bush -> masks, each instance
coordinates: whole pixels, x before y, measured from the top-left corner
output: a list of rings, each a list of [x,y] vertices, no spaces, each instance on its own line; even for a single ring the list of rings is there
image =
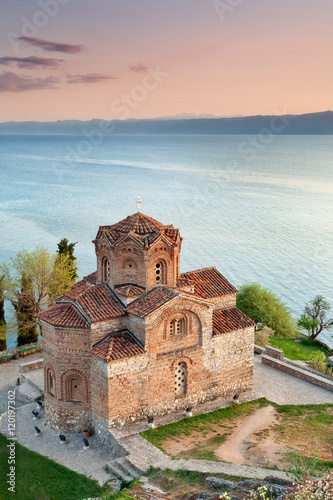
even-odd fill
[[[316,353],[313,357],[309,362],[309,367],[321,373],[331,376],[333,376],[333,368],[329,367],[326,362],[326,358],[324,353],[320,352],[322,353]]]
[[[269,337],[274,335],[274,330],[266,326],[265,326],[260,330],[256,332],[255,333],[255,344],[259,346],[264,348],[268,345],[269,341]]]
[[[264,288],[259,283],[243,284],[237,295],[236,304],[241,310],[255,321],[266,324],[266,325],[274,330],[277,337],[290,338],[294,336],[296,324],[292,317],[291,312],[287,306],[271,291]]]

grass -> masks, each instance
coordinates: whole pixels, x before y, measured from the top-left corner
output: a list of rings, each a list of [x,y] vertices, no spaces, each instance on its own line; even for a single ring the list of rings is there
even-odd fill
[[[192,494],[198,493],[200,491],[206,491],[208,487],[205,487],[205,475],[199,472],[195,472],[183,470],[173,471],[169,469],[163,470],[151,467],[147,473],[149,480],[157,485],[165,491],[172,494],[176,499],[182,499]]]
[[[6,474],[9,472],[8,458],[9,454],[7,446],[8,440],[6,436],[0,434],[0,468],[1,472],[0,483],[0,496],[1,500],[10,500],[14,498],[17,500],[71,500],[75,498],[82,500],[90,497],[95,498],[106,494],[106,492],[111,490],[106,487],[100,487],[97,482],[68,469],[37,453],[29,450],[18,443],[17,442],[15,447],[16,457],[15,469],[16,475],[16,489],[15,493],[8,491],[8,487]]]
[[[317,455],[318,459],[317,467],[318,471],[331,469],[333,464],[333,404],[309,405],[278,405],[263,398],[255,401],[231,406],[206,414],[184,419],[180,421],[143,432],[142,436],[156,446],[165,451],[171,441],[186,442],[183,450],[176,453],[177,458],[190,458],[216,460],[215,451],[224,441],[239,419],[254,413],[258,409],[269,404],[275,407],[278,414],[278,423],[274,425],[273,430],[278,442],[287,444],[287,451],[293,451],[305,458],[305,462],[312,459]],[[258,440],[264,439],[268,432],[266,428],[257,433]]]
[[[292,360],[300,360],[307,361],[313,358],[315,354],[322,352],[327,356],[327,350],[323,347],[316,343],[311,343],[309,339],[305,338],[299,341],[295,341],[295,339],[283,339],[272,335],[269,339],[269,343],[271,346],[284,351],[284,356]]]
[[[216,431],[215,426],[230,428],[230,422],[238,418],[252,414],[255,410],[268,405],[269,403],[264,397],[260,399],[238,405],[232,405],[226,408],[222,408],[209,413],[199,415],[181,420],[181,421],[162,426],[156,429],[152,429],[142,432],[141,435],[157,447],[164,451],[163,444],[170,439],[174,440],[178,437],[182,437],[191,435],[195,433],[202,435],[206,432]],[[218,436],[221,444],[226,437],[225,434],[222,436]]]

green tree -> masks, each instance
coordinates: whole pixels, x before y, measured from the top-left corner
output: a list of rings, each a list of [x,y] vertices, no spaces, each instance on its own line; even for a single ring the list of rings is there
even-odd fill
[[[325,330],[333,327],[333,318],[327,318],[327,314],[331,307],[325,299],[325,298],[318,294],[312,301],[305,305],[304,313],[301,316],[297,323],[300,328],[307,330],[309,336],[309,340],[312,342],[316,339],[321,332]]]
[[[71,288],[75,281],[72,277],[71,267],[68,264],[68,255],[50,254],[46,248],[37,246],[31,253],[23,249],[17,253],[16,257],[10,259],[10,264],[2,264],[0,267],[0,273],[3,277],[3,286],[5,293],[5,298],[11,302],[15,309],[19,336],[18,340],[19,344],[34,342],[38,338],[37,329],[37,316],[43,307],[51,303],[52,299],[62,294],[67,290]]]
[[[0,351],[5,350],[7,345],[6,340],[6,324],[4,308],[4,300],[3,277],[0,277]]]
[[[30,277],[22,276],[21,287],[17,292],[16,300],[12,302],[15,310],[17,323],[17,328],[18,332],[17,337],[17,345],[20,346],[38,341],[38,331],[36,321],[35,304],[32,286],[32,281]]]
[[[240,286],[240,289],[237,295],[236,303],[239,308],[256,322],[265,324],[275,331],[275,335],[285,338],[289,338],[294,335],[296,324],[292,317],[291,312],[284,302],[273,292],[264,288],[258,283],[247,283]]]
[[[78,271],[76,262],[77,258],[74,256],[74,252],[75,246],[77,242],[73,243],[69,243],[68,239],[67,238],[63,238],[58,244],[58,248],[57,252],[59,256],[67,256],[68,258],[68,265],[70,269],[71,279],[75,281],[74,282],[78,279],[78,275],[77,271]]]

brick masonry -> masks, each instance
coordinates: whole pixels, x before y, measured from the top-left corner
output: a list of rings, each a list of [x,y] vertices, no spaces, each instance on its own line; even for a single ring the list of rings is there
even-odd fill
[[[147,291],[160,284],[178,291],[172,300],[154,306],[149,314],[143,317],[126,310],[125,300],[123,315],[92,322],[85,316],[89,328],[77,328],[52,325],[46,316],[40,315],[43,333],[46,423],[59,431],[81,430],[90,424],[104,441],[116,447],[109,432],[113,427],[143,419],[150,415],[162,415],[181,408],[188,404],[192,406],[220,397],[225,397],[253,389],[253,367],[254,325],[212,336],[213,310],[235,308],[236,293],[224,293],[217,291],[212,299],[205,299],[194,292],[193,287],[185,287],[185,291],[176,288],[179,271],[179,260],[181,240],[178,230],[164,229],[151,223],[148,217],[136,214],[136,218],[146,217],[148,226],[153,231],[146,235],[141,233],[115,236],[112,227],[108,227],[109,238],[101,228],[95,241],[97,261],[97,284],[105,280],[117,293],[116,285],[131,283],[144,287]],[[94,344],[108,335],[127,328],[145,350],[139,354],[108,361],[91,352]],[[168,231],[174,231],[174,238],[168,238]],[[79,314],[84,313],[78,308]]]

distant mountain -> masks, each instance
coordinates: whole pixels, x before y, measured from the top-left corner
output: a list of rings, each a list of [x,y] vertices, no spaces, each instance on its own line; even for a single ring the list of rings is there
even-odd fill
[[[281,115],[277,116],[271,115],[264,116],[260,115],[255,116],[214,118],[171,118],[119,120],[110,121],[94,119],[89,121],[69,120],[50,122],[10,122],[0,123],[0,134],[71,134],[88,135],[100,130],[104,135],[121,134],[247,134],[281,134],[286,135],[293,134],[326,135],[333,134],[333,111],[297,115]]]

